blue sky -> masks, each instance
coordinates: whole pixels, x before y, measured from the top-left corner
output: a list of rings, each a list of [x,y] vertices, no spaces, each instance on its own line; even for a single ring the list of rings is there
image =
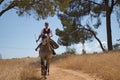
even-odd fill
[[[4,59],[11,58],[18,58],[30,56],[31,57],[37,57],[39,53],[34,50],[35,49],[37,45],[35,41],[35,37],[39,37],[38,36],[41,30],[44,26],[44,25],[45,22],[49,22],[49,26],[51,27],[54,36],[51,38],[57,42],[57,38],[58,38],[55,34],[56,27],[57,28],[62,29],[62,25],[60,20],[56,17],[58,16],[51,17],[49,17],[45,20],[42,20],[38,21],[33,18],[28,16],[20,17],[16,14],[14,10],[10,10],[0,17],[0,54],[2,54],[2,58],[6,58]],[[119,29],[118,24],[114,15],[113,14],[112,21],[112,29],[113,45],[116,41],[116,39],[120,38],[119,31],[120,33],[120,27]],[[97,35],[105,46],[107,46],[106,39],[107,41],[106,36],[105,20],[103,17],[102,22],[103,22],[101,26],[97,31],[98,31],[98,35]],[[90,43],[88,41],[85,45],[85,48],[88,53],[96,52],[100,52],[101,50],[99,46],[99,45],[95,39],[94,40],[94,41]],[[78,54],[79,53],[80,55],[82,48],[82,47],[81,43],[71,46],[75,48],[76,48]],[[57,54],[60,54],[65,51],[65,47],[60,46],[59,48],[55,50]]]

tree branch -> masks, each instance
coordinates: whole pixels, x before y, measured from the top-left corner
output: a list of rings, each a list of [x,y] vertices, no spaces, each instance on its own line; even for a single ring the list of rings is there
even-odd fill
[[[77,31],[83,29],[81,30],[86,30],[92,33],[95,38],[99,43],[102,50],[104,53],[105,50],[101,42],[94,32],[93,30],[89,29],[88,29],[84,27],[85,28],[81,28],[77,29],[71,33],[71,34]]]
[[[5,0],[0,0],[0,4],[3,4],[1,3]]]
[[[93,3],[94,4],[102,6],[101,5],[101,4],[95,2],[90,0],[89,2]]]
[[[110,11],[111,14],[113,10],[113,8],[115,4],[114,0],[112,0]]]
[[[7,11],[15,7],[15,1],[13,1],[9,6],[0,12],[0,16],[1,16]]]
[[[80,28],[91,32],[95,38],[99,43],[102,50],[104,53],[105,50],[101,42],[94,32],[95,31],[85,28]]]
[[[116,5],[120,0],[116,0],[116,2],[115,0],[113,5]]]

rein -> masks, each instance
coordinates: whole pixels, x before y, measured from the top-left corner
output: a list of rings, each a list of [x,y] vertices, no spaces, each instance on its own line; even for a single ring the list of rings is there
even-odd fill
[[[49,41],[44,45],[42,43],[42,46],[46,46],[49,48],[50,51],[51,49],[50,41]]]

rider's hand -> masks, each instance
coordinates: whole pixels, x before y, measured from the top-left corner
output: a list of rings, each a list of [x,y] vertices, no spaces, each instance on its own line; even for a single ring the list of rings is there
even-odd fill
[[[49,36],[52,37],[53,37],[53,35]]]
[[[38,40],[35,41],[38,42]]]
[[[37,48],[34,50],[37,51]]]

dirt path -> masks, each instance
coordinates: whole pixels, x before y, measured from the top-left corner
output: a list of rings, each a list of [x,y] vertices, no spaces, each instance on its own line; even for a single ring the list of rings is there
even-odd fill
[[[83,73],[79,71],[70,70],[66,69],[59,68],[54,66],[51,66],[50,70],[50,74],[51,75],[47,76],[47,80],[101,80],[94,77],[92,77],[87,74]],[[36,70],[37,70],[34,75],[36,77],[38,77],[36,78],[41,80],[40,77],[40,69],[37,68]]]

